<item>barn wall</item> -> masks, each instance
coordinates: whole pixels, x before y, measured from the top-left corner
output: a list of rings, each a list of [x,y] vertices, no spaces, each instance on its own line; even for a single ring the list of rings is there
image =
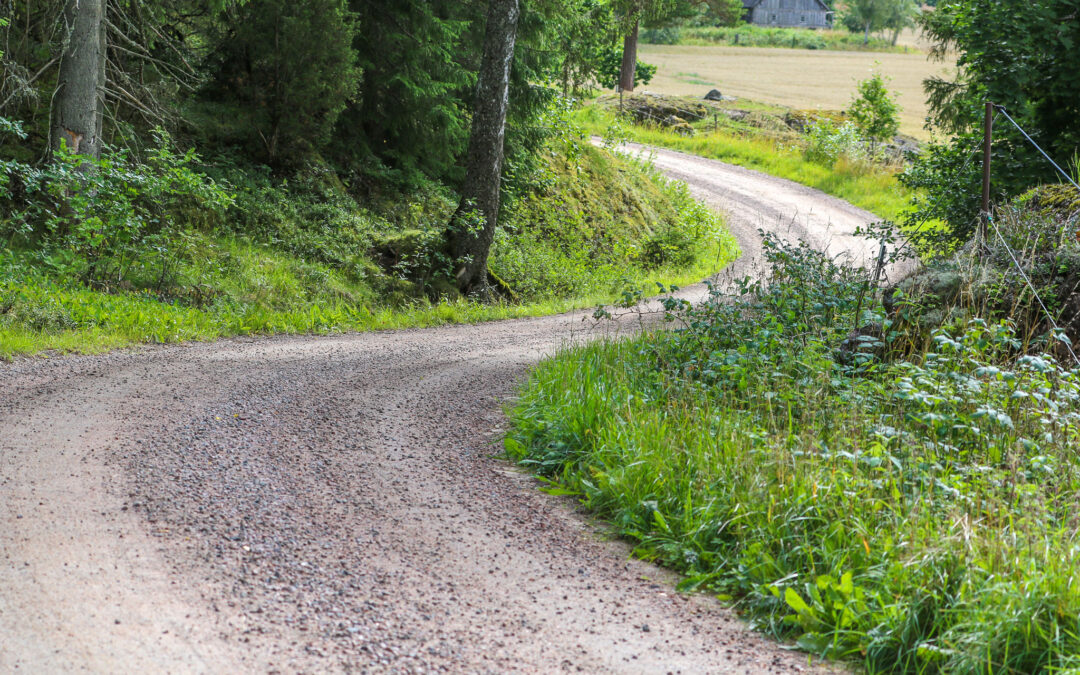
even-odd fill
[[[828,18],[826,13],[815,0],[764,0],[751,12],[751,19],[753,23],[763,25],[823,28],[828,26]]]

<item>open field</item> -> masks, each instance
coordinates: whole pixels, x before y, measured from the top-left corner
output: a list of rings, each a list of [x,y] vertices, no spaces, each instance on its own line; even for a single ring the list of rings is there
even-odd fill
[[[923,128],[927,110],[921,81],[935,74],[950,75],[953,68],[927,60],[926,54],[871,53],[755,48],[643,45],[639,51],[641,60],[658,66],[657,74],[645,90],[663,94],[701,96],[714,87],[726,94],[803,109],[841,110],[847,106],[857,81],[867,78],[877,62],[882,73],[891,78],[890,88],[898,92],[901,108],[901,132],[925,141],[929,135]]]

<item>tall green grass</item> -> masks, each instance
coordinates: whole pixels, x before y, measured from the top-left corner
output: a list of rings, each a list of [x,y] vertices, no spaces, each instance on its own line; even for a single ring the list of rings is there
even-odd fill
[[[647,271],[623,270],[623,277],[606,285],[586,288],[570,296],[550,296],[518,303],[503,302],[483,303],[463,298],[432,301],[421,298],[390,304],[372,294],[370,287],[324,264],[306,262],[267,247],[224,237],[205,243],[216,251],[214,255],[192,263],[211,276],[204,284],[210,293],[201,307],[162,298],[150,292],[103,292],[14,264],[13,258],[0,256],[0,359],[48,351],[94,353],[141,343],[171,343],[209,340],[236,335],[314,333],[319,334],[436,326],[452,323],[471,323],[550,314],[612,302],[627,288],[655,288],[656,283],[683,285],[698,282],[737,256],[737,247],[730,236],[723,232],[696,244],[690,265],[670,265]]]
[[[634,142],[672,149],[753,169],[805,185],[845,200],[882,218],[896,222],[900,221],[904,212],[911,209],[912,192],[900,184],[893,169],[840,158],[832,167],[807,161],[802,147],[793,141],[776,139],[760,134],[738,134],[722,130],[716,134],[708,130],[711,122],[699,124],[699,132],[693,136],[686,136],[659,128],[620,124],[613,113],[598,106],[586,106],[578,112],[576,119],[587,132],[604,137],[615,125]]]
[[[707,590],[735,603],[755,625],[818,655],[860,661],[872,672],[989,673],[1075,672],[1080,666],[1080,521],[1075,514],[1080,492],[1080,369],[1070,370],[1043,352],[1023,353],[1010,325],[976,320],[936,331],[925,350],[905,352],[909,304],[890,319],[878,309],[864,312],[857,325],[876,322],[884,328],[839,349],[865,300],[863,272],[837,267],[819,253],[771,244],[769,248],[774,274],[769,284],[745,282],[732,298],[672,314],[681,329],[573,348],[540,365],[512,411],[513,426],[506,441],[508,453],[613,523],[618,532],[636,542],[638,554],[676,568],[686,576],[681,588]]]

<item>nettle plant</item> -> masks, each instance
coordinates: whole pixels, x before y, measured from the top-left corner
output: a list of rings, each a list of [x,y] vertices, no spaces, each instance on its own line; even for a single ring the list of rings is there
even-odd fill
[[[509,452],[602,514],[637,543],[638,554],[661,561],[687,575],[681,587],[706,589],[732,599],[758,625],[816,654],[862,660],[870,672],[1056,672],[1080,665],[1080,595],[1075,591],[1080,529],[1074,510],[1080,495],[1080,370],[1053,358],[1054,336],[1040,343],[1021,339],[1010,321],[984,317],[954,322],[915,337],[919,322],[898,318],[871,301],[866,271],[837,263],[821,252],[769,238],[765,245],[769,274],[714,290],[712,301],[693,305],[673,298],[664,304],[673,330],[655,331],[632,340],[582,346],[540,366],[514,412],[517,430],[506,446]]]
[[[156,145],[138,162],[123,150],[107,150],[100,159],[73,154],[64,147],[55,152],[53,161],[40,168],[10,161],[3,165],[4,180],[0,196],[9,206],[9,215],[0,227],[9,244],[29,247],[54,272],[105,289],[126,287],[145,288],[161,293],[173,285],[190,248],[193,228],[212,226],[235,201],[226,188],[192,168],[199,159],[192,150],[182,154],[174,152],[169,134],[159,129],[155,134]]]

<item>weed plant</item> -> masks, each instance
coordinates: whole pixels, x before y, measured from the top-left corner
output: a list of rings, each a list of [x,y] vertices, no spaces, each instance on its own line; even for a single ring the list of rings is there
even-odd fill
[[[838,265],[820,253],[770,240],[765,248],[772,271],[766,281],[743,280],[699,307],[669,301],[674,328],[631,339],[572,348],[539,366],[513,410],[513,428],[506,441],[507,453],[549,481],[556,491],[573,493],[637,545],[637,553],[683,572],[682,590],[702,589],[733,601],[757,626],[824,657],[859,660],[872,672],[1026,673],[1059,672],[1080,666],[1080,594],[1076,505],[1080,497],[1080,371],[1053,359],[1049,345],[1024,352],[1011,324],[977,319],[936,329],[923,351],[908,352],[911,303],[890,318],[864,298],[866,273]],[[881,327],[854,338],[848,331],[864,323]]]

